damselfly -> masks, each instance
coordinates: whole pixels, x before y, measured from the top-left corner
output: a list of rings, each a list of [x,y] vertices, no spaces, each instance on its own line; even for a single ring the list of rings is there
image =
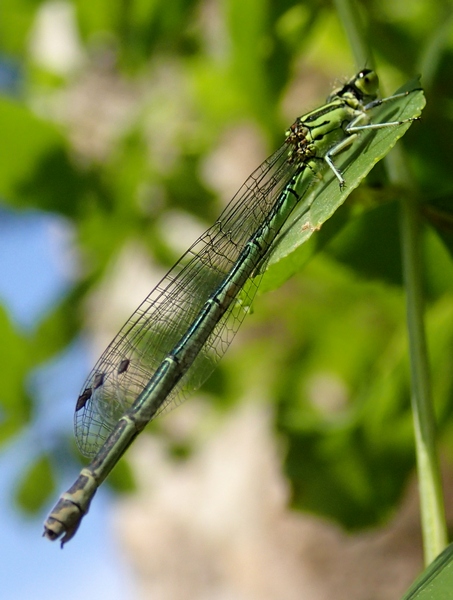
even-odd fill
[[[411,92],[405,92],[383,99],[377,99],[378,79],[375,71],[364,69],[333,92],[323,106],[297,119],[287,132],[284,144],[250,176],[214,224],[194,243],[137,309],[99,359],[83,387],[76,404],[75,429],[78,446],[83,454],[94,458],[89,466],[83,469],[73,486],[63,494],[46,521],[44,535],[52,541],[62,536],[62,545],[74,535],[97,489],[135,438],[158,413],[201,385],[228,347],[240,325],[255,294],[263,267],[270,255],[270,250],[286,220],[297,205],[299,211],[308,210],[317,190],[312,185],[328,168],[343,189],[346,181],[335,163],[335,157],[354,143],[362,131],[398,126],[418,118],[372,123],[371,115],[376,107],[406,96]]]

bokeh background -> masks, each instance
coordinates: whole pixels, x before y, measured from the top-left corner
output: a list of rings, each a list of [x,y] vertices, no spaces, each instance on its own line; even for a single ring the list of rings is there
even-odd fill
[[[63,550],[41,538],[42,522],[58,496],[73,480],[83,464],[72,435],[73,409],[83,381],[100,352],[171,264],[216,217],[251,171],[282,142],[285,129],[297,116],[321,104],[334,85],[357,72],[335,5],[321,1],[209,0],[49,0],[3,0],[0,9],[0,406],[0,579],[3,598],[56,598],[251,599],[394,598],[400,596],[423,565],[416,496],[404,295],[399,253],[398,191],[389,187],[379,166],[325,227],[307,254],[304,269],[284,285],[257,298],[253,310],[216,373],[190,401],[150,425],[96,496],[78,534]],[[452,497],[453,311],[451,140],[453,136],[453,20],[450,2],[437,0],[365,1],[357,3],[386,94],[420,72],[428,101],[421,123],[414,124],[403,141],[417,199],[424,205],[423,268],[426,296],[426,322],[448,511]]]

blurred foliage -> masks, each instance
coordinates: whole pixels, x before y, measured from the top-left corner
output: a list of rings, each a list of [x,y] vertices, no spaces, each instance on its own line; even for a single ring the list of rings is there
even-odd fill
[[[83,265],[71,292],[30,331],[22,332],[10,321],[6,306],[0,316],[2,364],[0,443],[6,444],[33,420],[35,400],[29,374],[56,356],[103,315],[84,316],[89,299],[109,280],[131,244],[139,244],[156,263],[168,268],[183,249],[177,238],[211,223],[234,188],[282,141],[285,128],[297,116],[319,104],[331,89],[331,82],[355,72],[341,25],[330,3],[317,1],[203,0],[109,2],[98,0],[51,1],[4,0],[0,8],[1,72],[16,73],[15,85],[6,86],[0,101],[0,129],[3,139],[0,167],[0,195],[6,207],[19,211],[34,209],[61,214],[73,225]],[[238,343],[205,389],[215,397],[215,406],[228,405],[257,387],[274,409],[276,430],[285,450],[284,468],[292,486],[294,505],[333,518],[350,528],[373,525],[390,515],[414,466],[403,291],[399,256],[398,198],[401,191],[388,188],[383,171],[378,169],[323,228],[310,252],[311,261],[302,272],[277,291],[259,298]],[[440,0],[366,1],[359,7],[370,27],[370,41],[386,93],[422,71],[428,102],[422,122],[414,125],[403,139],[425,221],[424,252],[427,298],[427,324],[437,416],[445,453],[451,454],[453,330],[452,226],[453,50],[451,3]],[[27,511],[36,511],[54,491],[54,473],[60,441],[55,441],[55,456],[41,455],[19,479],[16,500]],[[183,223],[175,236],[174,222]]]
[[[55,484],[53,474],[52,464],[48,456],[43,455],[36,459],[22,475],[20,479],[16,490],[15,499],[19,507],[25,511],[31,513],[36,512],[48,498],[49,491],[55,493]]]

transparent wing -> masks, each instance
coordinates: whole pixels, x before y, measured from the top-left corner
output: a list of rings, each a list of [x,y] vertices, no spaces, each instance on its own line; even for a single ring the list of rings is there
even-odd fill
[[[247,242],[263,222],[286,186],[300,167],[287,160],[289,148],[285,143],[249,177],[212,227],[207,230],[180,259],[152,291],[125,324],[97,362],[86,382],[78,399],[75,414],[75,432],[80,451],[89,458],[98,451],[119,420],[130,408],[164,359],[191,326],[205,303],[227,277]],[[246,295],[241,294],[242,303],[234,302],[214,328],[207,341],[188,371],[176,385],[156,414],[181,402],[187,394],[198,388],[210,374],[227,349],[239,327],[255,294],[259,283],[258,278],[249,280]]]

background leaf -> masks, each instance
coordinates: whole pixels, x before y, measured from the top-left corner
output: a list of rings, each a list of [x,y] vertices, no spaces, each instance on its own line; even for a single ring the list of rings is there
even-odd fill
[[[15,496],[17,504],[26,512],[32,514],[36,513],[49,501],[49,497],[55,492],[55,484],[52,467],[48,456],[42,455],[34,461],[23,475],[22,480],[18,482]]]

